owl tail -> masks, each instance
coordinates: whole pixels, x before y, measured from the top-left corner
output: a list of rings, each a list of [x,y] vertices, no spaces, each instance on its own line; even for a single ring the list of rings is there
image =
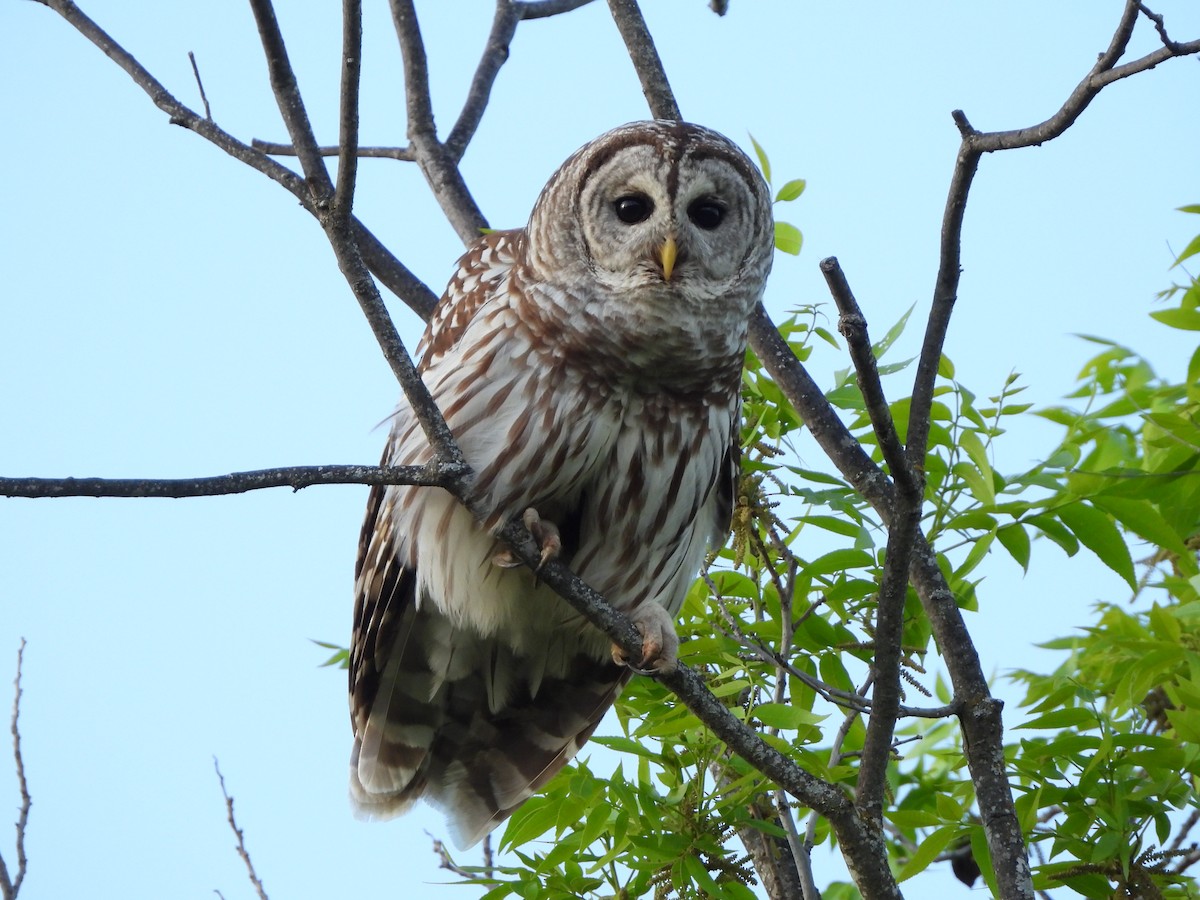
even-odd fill
[[[587,741],[630,677],[627,669],[580,654],[562,677],[542,677],[534,695],[528,688],[529,682],[521,678],[505,704],[494,710],[489,708],[481,679],[450,684],[447,721],[434,741],[426,798],[447,814],[455,844],[462,850],[475,845],[561,770]],[[522,664],[521,657],[514,657],[509,664]]]
[[[496,640],[457,628],[430,605],[406,608],[395,632],[396,639],[362,727],[357,728],[351,763],[351,795],[358,815],[374,820],[401,815],[421,796],[447,814],[455,843],[463,849],[474,845],[556,774],[588,739],[629,678],[628,670],[581,652],[548,672],[544,656],[526,657],[499,647]]]

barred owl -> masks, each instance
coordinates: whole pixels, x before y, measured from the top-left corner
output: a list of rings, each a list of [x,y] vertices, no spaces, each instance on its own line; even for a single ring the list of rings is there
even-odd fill
[[[447,813],[456,843],[467,848],[492,830],[575,756],[634,671],[661,672],[674,667],[677,642],[672,621],[710,543],[723,543],[729,527],[738,462],[741,375],[749,315],[762,294],[774,251],[771,201],[765,183],[749,159],[730,140],[699,126],[658,121],[632,123],[604,134],[572,155],[543,188],[526,228],[484,235],[463,257],[422,339],[420,371],[475,474],[473,489],[488,517],[482,524],[443,489],[406,486],[373,487],[360,540],[350,670],[352,726],[351,794],[358,813],[370,819],[400,814],[422,797]],[[494,532],[518,515],[541,543],[543,560],[557,556],[633,620],[644,639],[641,660],[630,660],[508,553]],[[393,466],[430,461],[429,445],[408,405],[400,403],[382,459]]]

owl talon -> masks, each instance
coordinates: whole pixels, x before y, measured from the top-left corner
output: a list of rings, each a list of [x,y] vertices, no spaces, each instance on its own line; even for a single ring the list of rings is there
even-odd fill
[[[626,667],[636,674],[651,676],[666,674],[674,670],[677,664],[678,637],[675,632],[672,618],[665,608],[656,603],[643,603],[633,613],[633,623],[643,638],[641,654],[636,666],[622,648],[613,643],[612,658],[617,665]]]
[[[540,571],[545,564],[560,555],[562,546],[560,531],[554,523],[542,519],[535,509],[527,508],[522,516],[522,523],[540,545],[541,551],[539,561],[534,571]],[[517,558],[511,549],[506,548],[492,555],[491,563],[502,568],[514,568],[522,565],[521,560]]]
[[[526,509],[522,517],[523,524],[540,544],[541,549],[540,560],[534,571],[539,571],[549,561],[559,556],[562,547],[560,531],[554,523],[542,519],[536,509],[531,507]]]

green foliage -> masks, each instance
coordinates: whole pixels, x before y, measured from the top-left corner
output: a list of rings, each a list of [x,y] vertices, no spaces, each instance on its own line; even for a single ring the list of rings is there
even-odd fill
[[[794,224],[776,220],[774,230],[774,240],[776,249],[792,255],[799,255],[803,241],[801,232]],[[774,193],[774,204],[792,202],[799,198],[806,187],[806,181],[802,179],[794,179],[787,182]],[[769,186],[772,182],[772,171],[767,153],[751,134],[750,138],[761,170]]]
[[[1060,667],[1048,674],[1020,670],[1010,677],[1025,690],[1025,723],[1010,732],[1006,753],[1019,818],[1032,848],[1036,889],[1082,896],[1196,896],[1196,879],[1174,870],[1181,853],[1165,849],[1184,837],[1184,812],[1200,806],[1200,564],[1200,349],[1190,358],[1183,382],[1161,378],[1147,360],[1117,343],[1087,336],[1096,349],[1064,404],[1034,410],[1015,373],[984,399],[957,380],[949,357],[940,364],[926,467],[926,512],[921,524],[961,607],[975,607],[981,562],[999,553],[1027,570],[1035,557],[1091,554],[1125,583],[1080,633],[1045,645],[1064,654]],[[730,541],[687,595],[680,617],[681,659],[701,673],[718,700],[811,774],[853,791],[865,732],[864,715],[846,701],[862,688],[873,656],[874,610],[887,534],[877,515],[840,476],[812,467],[800,418],[751,352],[744,375],[743,465]],[[606,778],[613,756],[598,751],[580,758],[512,816],[501,839],[506,865],[466,870],[488,887],[485,897],[750,898],[756,874],[738,836],[756,834],[783,841],[787,824],[818,847],[832,843],[828,823],[788,804],[762,775],[734,755],[658,683],[635,678],[616,705],[621,733],[592,739],[620,757]],[[896,876],[904,882],[953,856],[973,860],[996,891],[973,789],[954,718],[906,718],[897,727],[884,832]],[[932,646],[930,625],[910,590],[902,639],[907,704],[935,707],[953,700],[941,677],[924,671]],[[995,448],[1023,416],[1055,423],[1062,436],[1038,464],[1013,474],[998,470]],[[883,461],[852,370],[837,372],[827,396],[876,463]],[[816,341],[839,346],[819,307],[802,307],[781,323],[780,332],[801,361],[809,359]],[[1177,305],[1153,314],[1166,327],[1189,330],[1200,313],[1200,289],[1194,280],[1163,293]],[[884,377],[906,371],[909,363],[888,354],[908,322],[907,312],[873,347]],[[899,399],[890,408],[901,436],[907,427],[909,400]],[[826,898],[857,898],[854,887],[836,882],[822,888]],[[777,199],[792,200],[801,190],[789,181]],[[756,142],[761,165],[769,179],[769,161]]]

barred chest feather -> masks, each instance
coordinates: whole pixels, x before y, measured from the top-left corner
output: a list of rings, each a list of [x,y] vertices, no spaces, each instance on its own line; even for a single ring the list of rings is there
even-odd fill
[[[580,649],[600,660],[606,657],[606,641],[525,569],[501,569],[490,562],[501,548],[491,532],[529,506],[563,529],[565,562],[621,610],[652,601],[676,612],[710,542],[722,539],[729,522],[732,449],[738,413],[737,380],[723,394],[662,392],[655,373],[633,373],[618,384],[576,360],[565,362],[553,347],[538,346],[510,307],[480,310],[456,346],[433,360],[424,377],[477,477],[476,488],[491,516],[483,529],[445,491],[397,487],[392,516],[403,559],[417,572],[420,600],[435,604],[451,621],[482,636],[495,636],[519,654],[552,646],[560,649],[548,663],[550,671],[561,672]],[[397,465],[427,460],[419,429],[406,410],[398,422]]]

